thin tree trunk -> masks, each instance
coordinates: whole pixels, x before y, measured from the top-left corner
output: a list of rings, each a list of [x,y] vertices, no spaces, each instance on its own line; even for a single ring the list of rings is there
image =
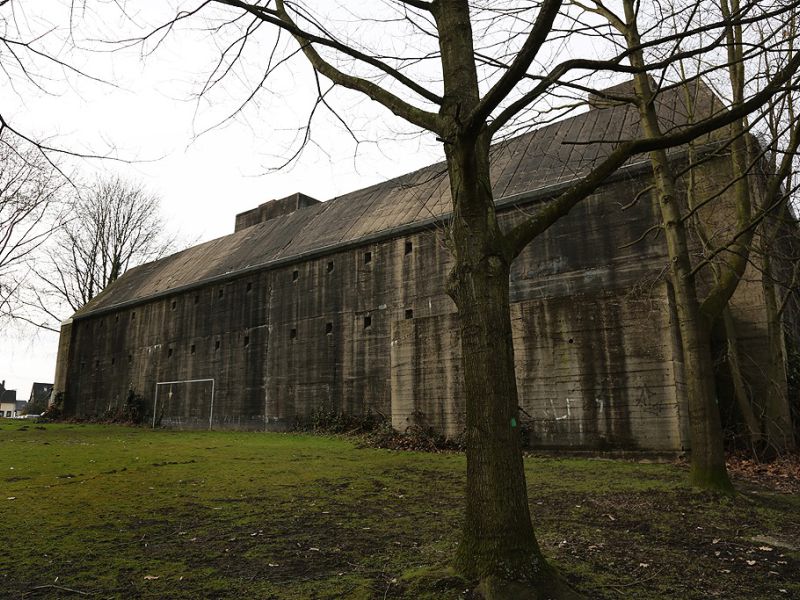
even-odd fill
[[[767,364],[767,392],[764,402],[764,429],[768,451],[772,454],[794,450],[795,442],[786,385],[787,381],[782,321],[775,294],[775,286],[772,282],[771,273],[771,261],[766,247],[762,253],[762,284],[767,314],[768,351]]]
[[[690,483],[696,487],[730,493],[734,491],[726,470],[720,414],[716,400],[714,374],[710,343],[710,324],[701,311],[692,270],[685,225],[675,190],[675,176],[665,151],[659,150],[650,153],[657,198],[656,202],[660,212],[671,266],[671,276],[683,354],[683,360],[688,398],[689,425],[691,438],[691,460]],[[631,64],[642,71],[633,78],[643,134],[648,137],[656,138],[662,135],[653,101],[654,92],[645,68],[645,62],[641,50],[631,52]],[[626,22],[625,34],[629,48],[640,48],[641,41],[635,26],[635,10],[631,0],[625,0],[624,5]]]
[[[722,314],[726,344],[726,359],[730,372],[734,390],[734,396],[747,430],[748,440],[751,446],[751,450],[754,456],[758,456],[762,439],[762,434],[760,421],[753,409],[753,404],[748,393],[739,358],[736,327],[729,307],[725,307]]]
[[[657,202],[662,218],[671,266],[671,279],[674,291],[679,328],[681,336],[687,390],[691,440],[691,462],[690,483],[697,487],[730,493],[733,489],[726,471],[723,438],[719,410],[716,400],[715,384],[710,342],[710,326],[701,312],[690,262],[688,244],[685,227],[674,190],[674,177],[665,152],[658,151],[651,154],[658,195]],[[648,108],[644,112],[645,128],[652,126],[656,118]]]

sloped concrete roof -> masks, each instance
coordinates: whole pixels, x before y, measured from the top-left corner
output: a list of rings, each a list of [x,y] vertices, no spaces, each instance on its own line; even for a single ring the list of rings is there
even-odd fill
[[[130,270],[73,316],[77,318],[207,282],[227,278],[247,270],[280,264],[335,248],[399,234],[401,230],[445,217],[451,212],[449,186],[444,163],[438,164],[277,217]],[[496,201],[571,180],[586,173],[621,140],[627,140],[638,134],[638,114],[629,104],[592,110],[494,145],[491,150],[491,178]],[[688,121],[682,92],[670,91],[659,96],[658,113],[666,131],[686,125]],[[704,111],[706,115],[715,101],[704,86]],[[607,91],[619,91],[621,85]]]

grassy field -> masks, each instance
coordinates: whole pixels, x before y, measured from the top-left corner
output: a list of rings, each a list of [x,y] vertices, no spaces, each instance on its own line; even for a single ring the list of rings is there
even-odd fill
[[[470,598],[471,583],[441,574],[455,546],[461,521],[464,457],[458,454],[432,454],[359,448],[353,440],[309,435],[212,432],[187,433],[95,425],[60,425],[0,420],[0,597],[197,598]],[[593,598],[800,598],[800,553],[790,548],[800,546],[800,498],[747,486],[734,501],[697,494],[683,487],[684,472],[676,465],[568,458],[526,458],[532,513],[543,550],[573,584]]]

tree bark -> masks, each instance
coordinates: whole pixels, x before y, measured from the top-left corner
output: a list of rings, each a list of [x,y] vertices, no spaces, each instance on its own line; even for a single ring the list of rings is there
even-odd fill
[[[726,345],[726,359],[730,373],[736,402],[747,430],[748,440],[754,457],[759,455],[762,442],[762,435],[761,424],[754,410],[753,404],[748,393],[739,358],[738,339],[736,328],[730,308],[726,307],[722,313]]]
[[[447,290],[458,308],[465,390],[467,461],[466,508],[464,528],[454,564],[467,577],[480,579],[482,592],[486,598],[534,598],[555,597],[556,577],[541,553],[531,524],[518,423],[518,404],[510,314],[509,272],[513,255],[498,224],[491,187],[489,151],[491,135],[485,125],[477,129],[465,125],[465,118],[477,108],[480,98],[468,3],[462,0],[442,0],[435,5],[434,14],[440,34],[444,88],[444,95],[440,113],[454,216],[448,231],[448,242],[455,260]]]
[[[767,447],[767,458],[786,451],[791,451],[796,448],[786,384],[787,379],[782,315],[779,310],[772,278],[772,268],[769,248],[765,247],[762,253],[762,285],[767,315],[767,327],[769,347],[767,361],[767,393],[763,403],[764,430]]]
[[[484,132],[475,143],[447,145],[447,160],[455,211],[448,237],[456,260],[449,283],[449,292],[458,309],[465,383],[467,467],[466,510],[464,528],[455,561],[456,568],[467,577],[481,579],[483,594],[488,598],[567,597],[558,591],[558,580],[541,553],[532,527],[522,458],[509,297],[510,254],[505,248],[502,234],[497,223],[489,179],[488,136]]]
[[[657,203],[661,214],[671,267],[671,280],[673,287],[682,346],[686,382],[691,439],[691,460],[690,483],[696,487],[731,493],[733,488],[726,471],[723,438],[719,410],[716,400],[714,373],[710,343],[710,324],[701,312],[691,265],[685,226],[674,189],[674,175],[664,151],[654,151],[651,155],[657,191]],[[651,103],[642,109],[643,125],[646,129],[658,127]],[[637,79],[637,85],[642,85],[641,80]]]
[[[685,224],[675,189],[675,175],[665,150],[653,150],[650,155],[657,198],[656,203],[660,213],[671,267],[670,276],[674,294],[682,349],[687,393],[691,445],[690,484],[696,487],[728,493],[733,493],[733,487],[727,475],[721,421],[717,403],[711,347],[711,323],[702,313],[692,269]],[[636,26],[635,9],[631,0],[625,0],[624,5],[627,26],[623,28],[631,54],[631,64],[641,70],[634,78],[636,102],[644,136],[655,139],[662,134],[653,100],[655,92],[652,88],[640,47],[641,40]]]

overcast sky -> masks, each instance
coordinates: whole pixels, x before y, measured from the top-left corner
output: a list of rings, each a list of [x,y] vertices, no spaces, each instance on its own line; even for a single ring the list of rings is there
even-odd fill
[[[37,63],[38,73],[48,76],[42,92],[11,68],[14,86],[0,84],[0,105],[4,117],[18,129],[69,150],[113,156],[128,161],[62,159],[66,169],[88,178],[104,172],[117,173],[138,180],[162,198],[165,229],[177,230],[184,239],[200,242],[233,232],[234,214],[298,191],[323,201],[439,160],[441,147],[431,138],[415,135],[387,112],[354,95],[341,94],[330,98],[364,141],[356,147],[349,133],[325,110],[318,111],[312,131],[313,142],[291,168],[273,172],[296,147],[297,128],[306,122],[315,85],[309,67],[278,71],[259,100],[236,119],[197,136],[236,108],[241,97],[239,89],[222,89],[206,102],[194,98],[218,51],[207,34],[180,30],[152,55],[141,57],[141,47],[102,53],[71,50],[64,31],[56,31],[42,43],[83,70],[110,83],[102,84]],[[0,329],[0,379],[26,399],[33,381],[53,382],[58,336],[23,327]],[[65,16],[60,0],[39,0],[26,6],[23,24],[38,33],[54,21],[61,26]],[[95,35],[101,30],[110,37],[126,29],[117,12],[85,16]],[[135,17],[140,24],[154,24],[169,13],[163,9]],[[99,48],[83,39],[79,44]],[[78,27],[77,37],[85,36]]]

